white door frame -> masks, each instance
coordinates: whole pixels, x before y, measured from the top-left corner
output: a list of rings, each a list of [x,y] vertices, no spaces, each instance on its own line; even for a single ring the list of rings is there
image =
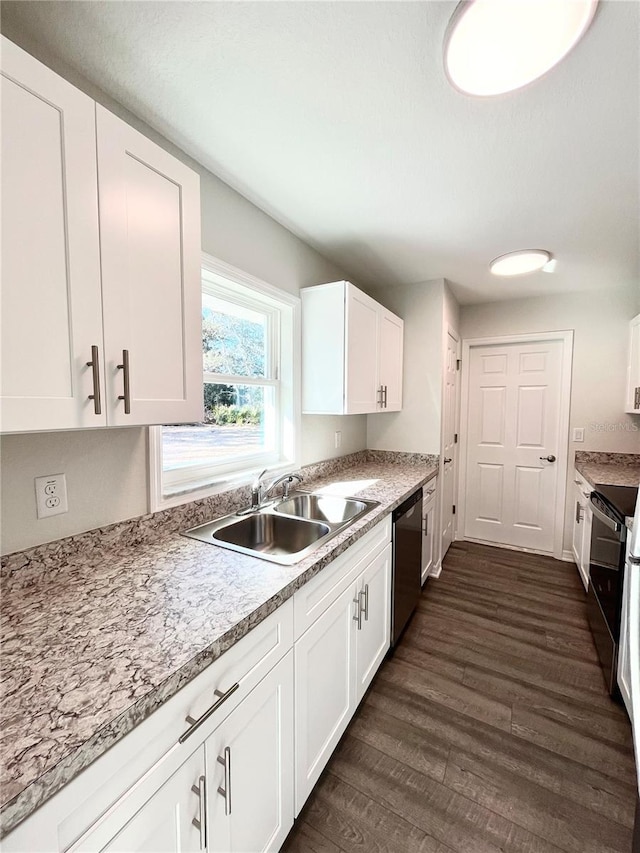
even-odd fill
[[[430,573],[431,577],[439,577],[442,569],[443,552],[442,543],[442,524],[444,501],[444,441],[445,395],[446,391],[445,382],[447,339],[449,335],[456,341],[456,358],[460,359],[461,338],[459,332],[447,323],[444,329],[442,348],[441,416],[440,433],[440,452],[438,470],[438,489],[435,525],[437,536],[434,567]],[[457,509],[457,491],[459,476],[460,443],[454,444],[453,458],[454,474],[452,499]],[[460,382],[457,381],[454,417],[454,433],[460,434]],[[458,540],[458,518],[457,510],[453,520],[452,541]]]
[[[470,352],[471,348],[495,345],[532,343],[544,341],[561,341],[563,345],[560,397],[559,445],[556,453],[558,476],[554,516],[553,555],[556,559],[562,559],[564,530],[569,441],[569,422],[571,398],[571,384],[573,345],[573,330],[560,331],[466,339],[462,343],[462,362],[460,422],[465,426],[460,431],[459,456],[459,477],[458,481],[459,511],[458,531],[462,539],[465,526],[466,511],[467,451]],[[531,551],[531,549],[522,549],[509,546],[516,550]]]

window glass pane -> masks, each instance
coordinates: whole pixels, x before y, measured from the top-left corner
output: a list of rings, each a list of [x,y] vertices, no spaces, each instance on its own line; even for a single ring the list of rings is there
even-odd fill
[[[267,375],[267,349],[268,315],[232,303],[203,292],[203,359],[205,372],[239,376],[258,377]]]
[[[275,422],[274,389],[270,387],[239,385],[223,385],[207,383],[204,387],[205,420],[202,424],[163,426],[163,471],[169,471],[187,467],[218,463],[272,451],[275,446],[274,426]]]

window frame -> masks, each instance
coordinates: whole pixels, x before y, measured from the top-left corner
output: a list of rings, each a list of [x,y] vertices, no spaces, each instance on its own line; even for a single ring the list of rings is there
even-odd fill
[[[162,426],[150,426],[148,430],[149,506],[151,512],[176,506],[250,483],[265,466],[275,475],[298,467],[300,456],[300,430],[301,424],[300,371],[301,343],[299,298],[204,252],[201,262],[202,291],[225,297],[221,292],[229,284],[239,286],[239,293],[231,293],[228,301],[269,315],[270,331],[265,373],[264,377],[242,377],[205,373],[203,364],[203,386],[208,377],[215,377],[215,383],[255,385],[274,388],[277,417],[274,426],[276,448],[268,451],[228,460],[214,465],[191,466],[164,483],[162,449]]]

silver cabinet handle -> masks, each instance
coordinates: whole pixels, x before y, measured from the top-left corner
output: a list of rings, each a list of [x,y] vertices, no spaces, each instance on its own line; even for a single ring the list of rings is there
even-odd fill
[[[424,522],[423,535],[426,536],[428,535],[428,520],[429,516],[425,514],[424,518]]]
[[[360,596],[364,597],[364,608],[361,604],[361,609],[363,613],[365,621],[368,621],[369,605],[369,589],[368,584],[365,584],[363,590],[361,591]]]
[[[640,386],[639,386],[635,388],[634,397],[634,409],[640,409]]]
[[[380,408],[383,408],[383,387],[381,384],[377,390],[377,403]]]
[[[216,702],[205,711],[199,718],[195,719],[190,716],[186,716],[186,722],[190,723],[190,728],[179,737],[178,743],[182,744],[208,719],[215,713],[218,709],[239,687],[239,683],[234,683],[226,692],[221,694],[217,690],[216,693],[219,697]]]
[[[384,385],[384,408],[387,408],[387,400],[388,386],[386,385]]]
[[[354,620],[357,624],[358,631],[362,629],[362,617],[361,596],[359,592],[357,596],[353,601],[356,606],[356,611],[353,617],[353,622]]]
[[[87,398],[94,401],[94,412],[97,416],[101,414],[101,401],[100,384],[99,361],[99,351],[98,346],[91,346],[91,360],[86,363],[86,367],[92,367],[93,394],[89,395]]]
[[[199,812],[198,817],[193,819],[192,823],[200,834],[200,850],[206,850],[207,846],[207,833],[206,810],[206,779],[204,775],[199,776],[198,786],[193,785],[191,789],[199,798]]]
[[[231,815],[231,751],[229,746],[224,749],[224,756],[217,756],[217,762],[223,765],[224,769],[224,787],[218,786],[217,793],[224,797],[225,803],[225,815]]]
[[[551,455],[544,456],[540,456],[539,459],[543,461],[547,461],[551,463],[555,462],[557,460],[556,459],[555,455],[549,454]]]
[[[576,501],[576,505],[575,520],[577,524],[579,524],[581,520],[581,509],[579,501]]]
[[[118,399],[124,401],[124,410],[125,414],[130,414],[131,408],[130,377],[130,364],[129,351],[125,349],[122,352],[122,363],[117,365],[117,368],[123,370],[124,395],[118,395]]]

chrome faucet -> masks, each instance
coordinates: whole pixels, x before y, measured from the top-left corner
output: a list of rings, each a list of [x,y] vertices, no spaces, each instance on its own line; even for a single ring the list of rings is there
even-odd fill
[[[251,510],[257,510],[261,508],[273,489],[282,483],[282,493],[283,499],[288,498],[291,485],[294,480],[301,484],[303,477],[295,473],[286,473],[276,478],[268,485],[263,484],[262,479],[267,472],[265,468],[258,476],[252,485],[251,496]]]

